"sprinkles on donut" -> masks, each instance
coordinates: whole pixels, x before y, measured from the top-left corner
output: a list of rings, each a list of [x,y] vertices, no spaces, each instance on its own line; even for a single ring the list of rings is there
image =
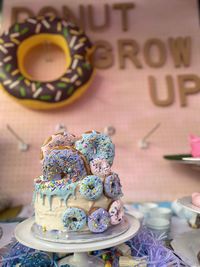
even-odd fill
[[[110,218],[109,214],[105,209],[101,208],[98,208],[91,212],[91,213],[88,218],[88,226],[90,231],[94,233],[101,233],[107,230],[108,227],[110,222]]]
[[[110,221],[112,225],[116,225],[120,223],[122,220],[124,216],[123,204],[122,203],[120,200],[115,200],[117,201],[113,201],[110,206],[109,209]]]
[[[87,158],[88,162],[98,158],[99,159],[103,159],[107,161],[110,165],[111,166],[113,162],[115,153],[115,148],[113,143],[109,136],[103,133],[101,133],[94,131],[83,133],[81,138],[75,142],[75,148],[78,150]]]
[[[60,133],[50,136],[43,144],[41,149],[43,170],[43,174],[39,178],[35,179],[33,202],[35,207],[35,216],[36,224],[43,227],[47,231],[75,231],[90,232],[96,234],[104,232],[110,227],[114,227],[118,224],[123,223],[124,212],[121,200],[122,192],[119,176],[110,169],[114,159],[114,146],[110,138],[105,134],[94,131],[90,131],[85,133],[79,138],[72,134],[68,133]]]
[[[46,139],[41,147],[41,153],[40,157],[42,161],[48,153],[49,154],[51,150],[57,147],[69,146],[73,146],[75,142],[76,138],[76,136],[70,133],[66,132],[61,132],[52,135]]]
[[[83,155],[82,155],[76,150],[71,147],[56,147],[55,149],[51,150],[49,154],[47,155],[46,156],[43,162],[43,175],[45,180],[58,180],[62,178],[66,178],[70,181],[72,182],[76,182],[80,180],[90,173],[88,168],[87,163]]]
[[[93,175],[88,175],[90,176],[86,176],[81,182],[80,187],[80,192],[83,197],[89,200],[96,200],[100,198],[103,192],[103,184],[101,180],[102,179],[97,176]]]
[[[112,173],[112,174],[106,177],[104,183],[104,192],[106,196],[113,199],[117,199],[121,197],[123,195],[122,192],[121,188],[122,188],[118,174],[114,173]]]
[[[66,210],[63,215],[63,223],[65,227],[68,231],[78,231],[82,229],[86,224],[87,220],[87,217],[84,211],[81,209],[73,207],[67,209]]]
[[[72,23],[60,18],[50,15],[52,16],[41,16],[34,18],[28,18],[25,22],[13,24],[8,31],[3,33],[0,39],[0,81],[2,89],[20,103],[32,109],[50,109],[60,107],[69,104],[81,96],[83,92],[87,90],[94,70],[90,62],[91,57],[93,50],[92,44],[84,32]],[[67,67],[64,74],[60,78],[50,82],[41,82],[33,79],[26,71],[24,64],[24,59],[27,54],[32,48],[46,42],[48,42],[58,46],[64,51],[66,57]]]
[[[111,167],[108,162],[104,159],[97,158],[91,161],[90,162],[90,167],[92,174],[99,176],[105,176],[110,174],[111,172]]]

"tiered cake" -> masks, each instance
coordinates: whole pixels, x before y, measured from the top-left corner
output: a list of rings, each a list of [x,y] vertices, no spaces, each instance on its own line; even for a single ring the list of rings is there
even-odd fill
[[[81,137],[77,137],[67,132],[55,134],[47,139],[41,148],[41,156],[43,175],[34,180],[34,197],[33,199],[35,211],[35,220],[36,224],[42,227],[43,231],[50,231],[54,230],[63,231],[89,231],[93,233],[101,233],[107,230],[111,226],[121,223],[124,215],[122,203],[120,199],[122,195],[120,180],[117,174],[112,172],[111,168],[114,158],[115,151],[114,146],[109,136],[95,131],[85,132]]]

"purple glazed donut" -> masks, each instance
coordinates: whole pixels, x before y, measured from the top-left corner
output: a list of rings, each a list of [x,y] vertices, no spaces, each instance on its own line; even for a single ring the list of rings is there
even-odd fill
[[[107,230],[108,227],[110,222],[110,218],[109,214],[106,210],[102,208],[98,208],[89,215],[88,220],[88,227],[91,232],[96,233],[101,233]]]
[[[104,183],[104,192],[106,196],[113,199],[117,199],[122,196],[122,193],[120,180],[117,174],[116,173],[112,173],[112,174],[106,177]]]
[[[83,155],[82,155],[76,150],[71,147],[59,147],[50,151],[50,153],[46,155],[45,159],[43,161],[43,174],[44,180],[57,180],[65,178],[72,182],[76,182],[84,178],[88,174],[89,170],[86,160]]]
[[[57,147],[69,146],[73,146],[76,140],[76,136],[68,132],[60,132],[52,135],[46,139],[41,147],[41,151],[40,158],[42,161],[45,157],[45,156],[51,152],[51,150]]]

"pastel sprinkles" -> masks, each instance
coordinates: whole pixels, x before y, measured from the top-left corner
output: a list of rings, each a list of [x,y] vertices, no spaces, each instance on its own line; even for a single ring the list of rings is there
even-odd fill
[[[59,133],[52,135],[46,140],[42,146],[42,155],[43,175],[34,181],[35,189],[33,200],[35,208],[36,219],[36,223],[48,231],[89,231],[96,234],[106,231],[110,226],[120,224],[123,220],[124,215],[123,208],[123,203],[119,200],[122,196],[122,188],[119,177],[116,173],[112,172],[111,166],[113,162],[115,153],[115,147],[108,135],[93,130],[85,133],[78,137],[67,132]],[[44,210],[40,208],[42,203]],[[50,223],[51,218],[55,218]]]
[[[10,27],[9,31],[5,32],[0,39],[0,82],[4,90],[23,104],[27,105],[32,108],[46,109],[53,106],[44,104],[54,104],[55,108],[59,104],[72,102],[72,98],[74,99],[87,89],[93,70],[92,66],[89,59],[92,52],[92,45],[90,41],[83,31],[73,24],[62,19],[51,16],[46,17],[40,16],[41,17],[31,18],[22,23],[17,23]],[[23,75],[19,68],[18,59],[21,56],[17,52],[21,44],[30,37],[33,38],[42,34],[61,35],[64,39],[71,58],[70,64],[63,76],[52,82],[42,82],[29,79]],[[34,101],[40,101],[35,106]],[[28,100],[33,102],[26,102],[23,100]]]

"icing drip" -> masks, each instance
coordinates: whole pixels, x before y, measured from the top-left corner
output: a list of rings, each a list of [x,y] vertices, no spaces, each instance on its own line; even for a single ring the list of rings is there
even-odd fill
[[[66,204],[67,201],[70,196],[74,196],[75,198],[76,188],[79,182],[75,183],[69,183],[66,179],[58,180],[47,181],[47,182],[40,180],[42,179],[37,179],[35,183],[35,188],[34,195],[36,196],[37,192],[39,195],[43,202],[43,206],[45,203],[45,196],[48,200],[51,211],[52,209],[52,200],[53,196],[57,196],[61,199],[60,200],[62,204],[62,201]],[[34,203],[36,198],[37,197],[34,197]]]

